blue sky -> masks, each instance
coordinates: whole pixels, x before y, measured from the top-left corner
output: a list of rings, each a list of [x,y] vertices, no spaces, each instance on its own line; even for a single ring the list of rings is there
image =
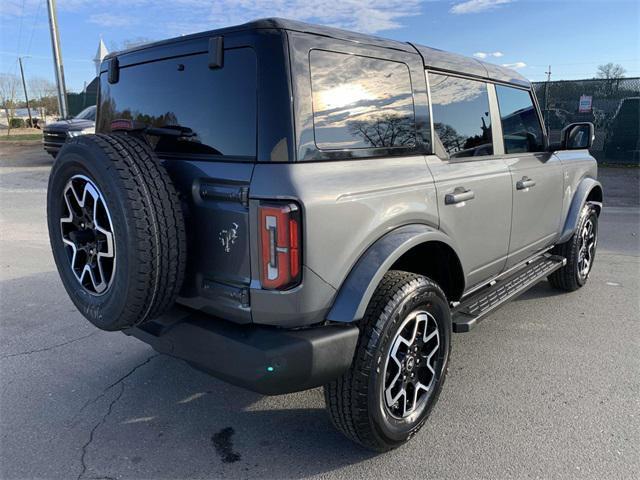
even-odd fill
[[[157,40],[233,24],[268,16],[279,16],[356,30],[394,39],[411,41],[467,55],[475,55],[493,63],[512,65],[532,81],[544,80],[547,64],[552,66],[552,79],[592,78],[599,64],[610,62],[623,64],[628,76],[640,76],[640,2],[636,0],[390,0],[374,2],[361,0],[58,0],[58,13],[67,86],[70,91],[81,91],[84,81],[90,81],[94,74],[93,59],[101,36],[108,47],[121,46],[126,40],[141,39]],[[31,56],[24,61],[26,77],[42,77],[53,80],[53,70],[45,0],[0,0],[0,72],[16,73],[17,55]]]

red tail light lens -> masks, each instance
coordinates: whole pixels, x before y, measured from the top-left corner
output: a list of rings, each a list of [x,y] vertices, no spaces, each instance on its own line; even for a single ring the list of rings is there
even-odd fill
[[[296,204],[289,203],[285,204],[265,203],[259,206],[260,255],[261,283],[263,288],[282,290],[293,287],[299,283],[301,278],[300,225],[300,211]]]

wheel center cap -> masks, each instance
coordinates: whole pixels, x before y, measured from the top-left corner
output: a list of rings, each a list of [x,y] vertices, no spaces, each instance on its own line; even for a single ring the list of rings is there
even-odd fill
[[[411,372],[413,369],[415,365],[415,358],[411,356],[409,358],[408,356],[406,363],[406,367],[407,371]]]

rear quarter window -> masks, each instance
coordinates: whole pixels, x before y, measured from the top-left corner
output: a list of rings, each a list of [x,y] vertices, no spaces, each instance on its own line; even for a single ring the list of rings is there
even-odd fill
[[[98,132],[111,133],[112,121],[127,120],[154,127],[181,127],[192,133],[182,138],[149,136],[148,139],[158,153],[235,157],[242,159],[255,159],[257,118],[256,56],[252,48],[225,49],[223,68],[213,69],[208,68],[208,57],[206,53],[156,61],[122,68],[118,82],[110,85],[106,80],[106,73],[101,76],[101,96]]]
[[[411,80],[408,67],[404,63],[356,55],[345,54],[313,49],[310,53],[310,62],[314,131],[316,147],[323,150],[408,147],[414,146],[416,142],[416,127]]]

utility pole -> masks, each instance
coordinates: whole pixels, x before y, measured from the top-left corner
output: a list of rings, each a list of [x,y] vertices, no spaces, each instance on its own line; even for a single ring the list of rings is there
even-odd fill
[[[49,20],[52,45],[55,72],[57,88],[59,112],[62,118],[68,118],[68,111],[64,73],[60,47],[55,0],[47,0]]]
[[[549,134],[548,119],[549,116],[548,111],[548,105],[549,85],[551,77],[551,65],[548,65],[548,69],[545,73],[547,76],[547,81],[545,87],[545,92],[544,111],[545,109],[544,116],[544,120],[545,126],[547,130],[547,134]]]
[[[30,109],[29,101],[28,97],[26,84],[24,74],[22,61],[22,57],[18,57],[22,81],[24,92],[26,104],[26,107],[28,112],[30,127],[33,128],[34,126],[32,117]]]

